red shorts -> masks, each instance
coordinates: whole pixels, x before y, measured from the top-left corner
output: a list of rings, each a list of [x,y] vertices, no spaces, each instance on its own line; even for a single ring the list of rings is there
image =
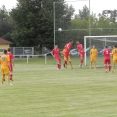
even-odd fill
[[[59,57],[55,57],[55,58],[57,62],[61,62],[61,58]]]
[[[80,54],[80,58],[84,58],[84,52],[80,52],[79,56]]]
[[[105,58],[104,60],[104,64],[110,64],[111,63],[110,58]]]

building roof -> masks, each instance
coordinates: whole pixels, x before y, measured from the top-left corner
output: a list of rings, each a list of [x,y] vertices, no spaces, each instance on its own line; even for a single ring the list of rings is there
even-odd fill
[[[9,41],[2,38],[0,38],[0,44],[13,44],[13,43]]]

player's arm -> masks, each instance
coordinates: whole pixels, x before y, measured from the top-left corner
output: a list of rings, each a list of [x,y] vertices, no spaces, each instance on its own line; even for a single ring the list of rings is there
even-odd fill
[[[51,54],[54,58],[54,53],[52,49]]]

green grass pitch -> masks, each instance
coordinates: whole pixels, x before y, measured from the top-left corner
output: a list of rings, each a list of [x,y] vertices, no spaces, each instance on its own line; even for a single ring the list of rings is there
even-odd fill
[[[47,62],[48,64],[44,66],[44,58],[38,58],[36,59],[30,59],[29,64],[26,64],[26,59],[15,59],[14,76],[13,86],[8,86],[6,81],[0,87],[0,117],[117,117],[117,69],[116,67],[114,73],[105,73],[104,68],[92,69],[88,67],[79,68],[78,64],[80,59],[73,59],[74,70],[71,70],[69,65],[66,71],[62,66],[62,70],[58,71],[55,64],[54,59],[48,58]]]

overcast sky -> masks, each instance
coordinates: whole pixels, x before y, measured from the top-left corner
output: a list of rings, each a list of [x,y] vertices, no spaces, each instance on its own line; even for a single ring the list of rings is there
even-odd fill
[[[98,14],[98,13],[102,13],[103,10],[113,10],[117,9],[117,0],[90,0],[90,6],[91,12]],[[78,12],[78,10],[83,8],[84,4],[85,5],[89,7],[89,0],[66,0],[68,4],[72,4],[76,11],[77,14]],[[3,5],[5,5],[8,10],[11,9],[16,6],[17,1],[15,0],[0,0],[0,7]]]

